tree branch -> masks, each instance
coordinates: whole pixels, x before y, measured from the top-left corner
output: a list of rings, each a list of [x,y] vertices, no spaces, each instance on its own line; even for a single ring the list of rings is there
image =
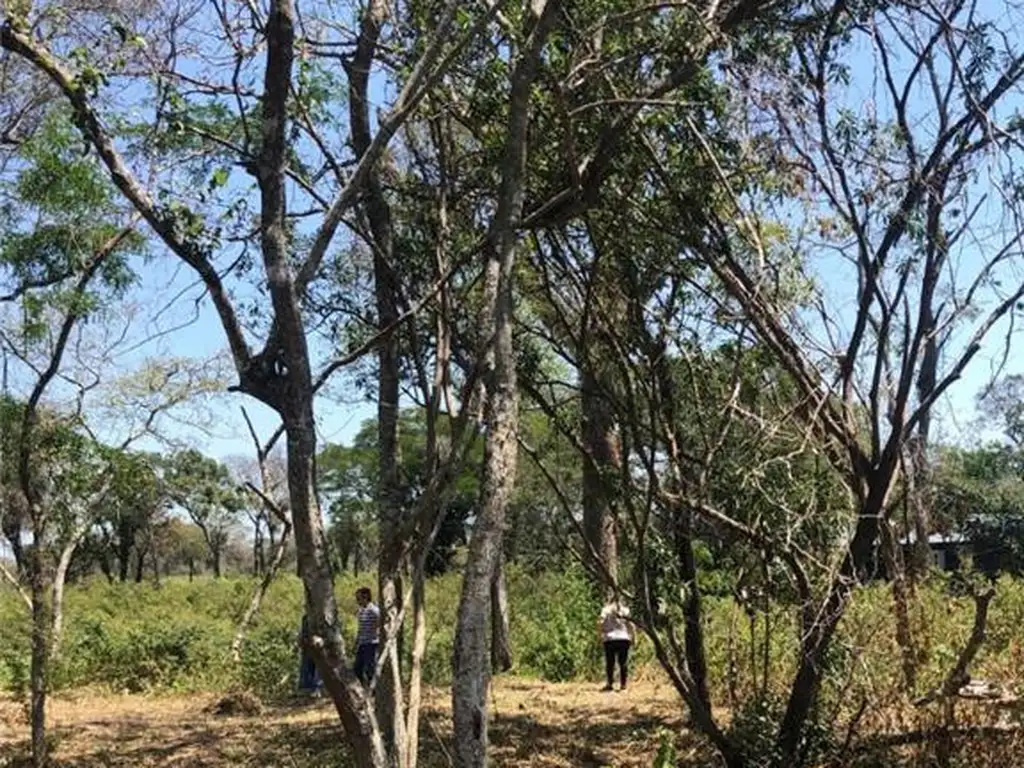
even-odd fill
[[[423,99],[432,89],[451,65],[461,48],[483,30],[501,7],[501,2],[495,2],[439,64],[438,62],[457,12],[464,5],[458,0],[449,0],[423,55],[419,60],[391,110],[380,122],[378,130],[362,155],[348,183],[331,205],[317,233],[308,257],[301,267],[295,280],[296,292],[301,298],[317,274],[336,231],[345,213],[353,206],[364,187],[374,166],[383,154],[390,141]]]
[[[178,216],[158,206],[129,169],[104,128],[87,95],[86,89],[71,72],[40,45],[33,41],[26,31],[9,18],[0,29],[0,46],[19,56],[44,73],[55,83],[71,104],[77,126],[96,151],[107,168],[112,181],[174,253],[197,272],[209,292],[225,331],[237,366],[241,370],[249,363],[250,351],[229,296],[204,246],[182,234]]]
[[[26,592],[16,577],[0,562],[0,575],[11,584],[18,594],[28,610],[31,612],[33,607],[31,598]]]

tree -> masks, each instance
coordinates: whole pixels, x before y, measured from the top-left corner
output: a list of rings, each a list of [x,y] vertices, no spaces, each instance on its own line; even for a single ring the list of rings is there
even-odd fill
[[[167,458],[164,470],[164,479],[170,496],[176,505],[180,506],[202,533],[208,549],[215,579],[221,576],[222,558],[231,530],[236,523],[244,503],[226,466],[214,459],[205,456],[193,449],[187,449],[173,454]]]
[[[999,107],[1024,74],[1024,59],[1008,39],[998,43],[1000,20],[969,3],[944,4],[938,20],[910,6],[848,13],[843,5],[834,5],[824,24],[810,26],[791,38],[792,54],[783,60],[741,56],[728,69],[747,99],[733,120],[709,125],[690,120],[679,127],[699,145],[717,205],[707,206],[709,185],[686,184],[694,175],[669,154],[674,143],[652,133],[646,142],[662,194],[679,220],[679,249],[696,257],[789,376],[808,406],[800,413],[834,470],[844,478],[855,501],[855,523],[810,583],[821,585],[807,598],[798,668],[779,727],[777,746],[785,761],[795,760],[820,689],[827,653],[856,585],[870,570],[877,541],[891,525],[891,499],[908,441],[935,403],[970,366],[988,333],[1015,314],[1024,286],[1014,279],[1006,289],[985,290],[993,276],[1002,273],[1016,246],[1019,203],[1013,192],[1003,196],[1004,209],[989,216],[972,204],[981,181],[975,174],[984,152],[1013,153],[1002,132],[989,129]],[[856,77],[843,58],[856,40],[870,45],[882,82],[873,109],[864,112],[852,102]],[[789,311],[778,299],[779,290],[808,279],[814,314]],[[917,387],[933,338],[946,349],[933,386]],[[801,201],[800,224],[778,228],[766,226],[792,193]],[[972,253],[966,244],[972,230],[983,226],[993,234],[984,257]],[[838,257],[813,261],[805,239],[817,240]],[[753,151],[771,158],[764,175],[737,172],[757,163]],[[845,334],[837,329],[838,306],[853,300]],[[830,285],[852,287],[848,297],[812,280],[827,271]],[[926,102],[907,95],[928,81]],[[1014,177],[998,183],[1000,190],[1016,190]],[[937,117],[926,126],[917,117],[924,113]],[[808,255],[802,263],[791,262],[792,253]],[[732,127],[743,132],[731,142]],[[850,275],[839,283],[837,270]]]
[[[153,546],[160,552],[162,561],[167,569],[178,568],[183,566],[187,569],[189,580],[193,580],[206,556],[208,550],[201,530],[193,524],[187,523],[177,517],[169,517],[164,524],[160,525],[155,531]]]
[[[178,89],[178,76],[165,77],[162,56],[189,37],[190,25],[170,23],[166,40],[153,41],[146,54],[155,64],[151,83],[159,113],[141,133],[141,163],[158,155],[164,168],[167,153],[181,153],[182,163],[209,181],[198,200],[191,196],[196,187],[164,176],[160,198],[140,182],[110,126],[117,122],[100,118],[97,95],[118,71],[102,71],[81,46],[79,61],[57,59],[47,35],[28,34],[37,18],[23,8],[8,9],[0,44],[47,77],[70,104],[79,130],[106,167],[112,181],[168,249],[200,277],[222,323],[239,379],[236,390],[261,400],[281,416],[287,443],[289,500],[317,658],[359,765],[380,766],[388,760],[373,710],[346,663],[322,527],[313,492],[315,444],[314,395],[331,374],[346,363],[344,358],[330,362],[315,376],[303,311],[312,286],[321,276],[336,231],[361,194],[369,174],[394,135],[456,57],[461,45],[480,31],[472,16],[461,30],[455,27],[457,3],[447,3],[435,29],[425,37],[421,57],[413,64],[396,101],[348,176],[317,126],[332,123],[330,108],[319,99],[322,68],[300,62],[295,73],[298,24],[313,24],[328,34],[338,29],[326,11],[322,18],[313,7],[299,20],[291,0],[273,0],[265,17],[254,5],[211,16],[198,51],[210,52],[209,27],[220,31],[218,43],[238,64],[212,73],[227,85],[200,90],[187,99]],[[246,329],[224,279],[244,274],[252,261],[228,256],[235,268],[222,275],[214,261],[226,251],[217,220],[239,226],[240,241],[258,248],[269,306],[252,314],[258,327]],[[233,166],[252,176],[260,212],[258,233],[249,233],[243,205],[216,208]],[[321,219],[308,242],[296,234],[285,197],[287,180],[295,180]],[[253,352],[247,330],[262,337],[260,351]],[[330,172],[317,176],[307,170],[318,161]],[[255,51],[266,52],[262,68],[253,56]],[[196,144],[206,152],[190,154]],[[307,163],[309,152],[319,157]]]
[[[480,326],[484,338],[494,337],[483,381],[486,388],[486,431],[480,508],[474,524],[457,617],[453,663],[453,711],[456,765],[465,768],[486,765],[487,743],[487,695],[490,663],[486,642],[487,608],[497,563],[500,559],[505,514],[515,480],[518,449],[516,438],[519,401],[513,345],[513,272],[520,220],[523,214],[531,94],[547,38],[555,26],[561,10],[557,0],[549,0],[529,9],[532,16],[524,20],[524,39],[511,74],[508,121],[501,171],[501,186],[486,245],[485,294],[495,297],[484,302]]]
[[[21,313],[21,327],[1,329],[5,361],[12,354],[29,372],[29,392],[22,401],[12,401],[4,391],[4,453],[0,458],[5,488],[17,487],[19,515],[6,520],[5,535],[21,543],[21,522],[27,522],[31,537],[29,549],[23,552],[24,573],[29,582],[32,623],[31,692],[32,750],[34,765],[46,765],[45,714],[49,660],[59,647],[63,617],[63,588],[74,551],[87,532],[108,489],[107,462],[93,439],[84,431],[79,412],[46,407],[42,400],[59,373],[79,322],[122,293],[133,278],[127,259],[140,248],[133,223],[120,214],[93,162],[76,154],[70,125],[58,114],[49,118],[31,138],[19,145],[17,172],[5,181],[15,192],[15,203],[4,210],[8,225],[0,246],[0,269],[6,284],[2,301],[16,303]]]
[[[156,470],[156,457],[142,453],[123,452],[111,456],[111,484],[98,525],[103,528],[110,528],[108,539],[115,550],[118,563],[118,576],[121,582],[127,581],[132,554],[137,558],[137,582],[147,550],[145,541],[166,505],[167,501]]]

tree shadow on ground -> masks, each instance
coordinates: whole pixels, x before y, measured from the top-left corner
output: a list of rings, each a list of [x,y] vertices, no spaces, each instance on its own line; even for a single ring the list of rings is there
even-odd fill
[[[51,730],[54,768],[206,768],[288,766],[299,768],[346,768],[353,764],[331,706],[324,701],[304,710],[291,705],[270,708],[263,716],[163,720],[95,718]],[[542,723],[527,713],[497,715],[490,729],[494,765],[503,766],[568,766],[590,768],[601,766],[650,766],[662,731],[679,733],[679,726],[656,716],[623,714],[621,722],[593,717],[593,713],[582,708],[565,711],[557,724]],[[425,708],[420,739],[420,768],[448,768],[451,764],[448,712]],[[13,744],[4,768],[27,768],[29,743],[26,739]],[[680,741],[696,743],[691,735],[681,734]],[[715,764],[690,762],[692,767]]]

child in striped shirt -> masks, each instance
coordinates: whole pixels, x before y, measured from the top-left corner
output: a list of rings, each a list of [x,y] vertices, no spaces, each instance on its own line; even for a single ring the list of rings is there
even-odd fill
[[[367,686],[371,684],[375,671],[379,642],[380,609],[372,601],[372,591],[367,587],[362,587],[356,591],[356,598],[359,608],[357,620],[356,657],[354,671],[355,675]]]

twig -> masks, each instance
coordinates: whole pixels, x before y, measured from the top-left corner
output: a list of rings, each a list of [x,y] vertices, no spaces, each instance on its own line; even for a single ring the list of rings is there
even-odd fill
[[[24,590],[16,577],[0,562],[0,573],[16,590],[29,611],[31,612],[33,608],[32,600]]]

